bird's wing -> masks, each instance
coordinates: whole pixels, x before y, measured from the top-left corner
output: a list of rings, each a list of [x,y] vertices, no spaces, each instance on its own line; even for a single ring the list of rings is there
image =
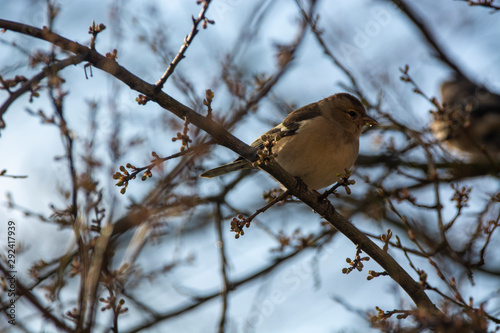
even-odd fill
[[[265,133],[264,135],[270,136],[278,134],[282,137],[290,136],[296,134],[299,128],[308,120],[317,117],[321,115],[320,109],[317,103],[312,103],[296,110],[292,112],[284,119],[282,123],[270,130]],[[258,137],[250,146],[257,149],[263,149],[263,143],[261,137]]]

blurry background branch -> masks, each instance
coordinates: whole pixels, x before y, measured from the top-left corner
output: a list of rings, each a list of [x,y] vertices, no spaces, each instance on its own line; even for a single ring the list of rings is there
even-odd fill
[[[449,55],[445,49],[438,40],[439,39],[435,36],[435,32],[431,30],[422,17],[418,14],[416,10],[411,7],[405,0],[389,0],[392,2],[407,16],[417,29],[419,29],[423,36],[436,53],[436,57],[449,67],[456,73],[462,77],[467,79],[467,76],[462,70]]]

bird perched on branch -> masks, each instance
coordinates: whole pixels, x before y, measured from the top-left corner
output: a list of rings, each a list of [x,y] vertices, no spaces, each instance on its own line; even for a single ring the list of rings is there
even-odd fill
[[[367,115],[365,108],[358,99],[348,93],[338,93],[322,100],[302,107],[292,112],[277,126],[267,132],[250,145],[258,150],[261,161],[267,158],[273,158],[289,173],[293,176],[298,177],[311,189],[321,189],[339,180],[337,175],[352,167],[358,155],[359,147],[359,139],[364,125],[376,125],[377,121]],[[206,178],[211,178],[239,170],[258,168],[259,162],[251,162],[239,156],[234,162],[204,172],[200,176]]]
[[[489,91],[485,88],[477,85],[464,78],[456,78],[442,84],[441,89],[443,108],[433,113],[433,121],[430,125],[434,135],[438,140],[443,141],[450,147],[469,154],[472,160],[482,161],[491,160],[500,161],[500,96]]]

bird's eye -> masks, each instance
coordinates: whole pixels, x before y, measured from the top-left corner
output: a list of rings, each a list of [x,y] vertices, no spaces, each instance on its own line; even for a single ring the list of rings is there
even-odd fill
[[[348,110],[348,113],[351,118],[355,119],[357,115],[357,112],[353,110]]]

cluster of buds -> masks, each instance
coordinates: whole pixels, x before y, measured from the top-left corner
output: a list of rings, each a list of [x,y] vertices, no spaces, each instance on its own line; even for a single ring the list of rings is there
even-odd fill
[[[70,265],[70,269],[68,273],[69,277],[73,277],[81,273],[82,269],[82,267],[81,263],[76,256],[73,256],[73,259]]]
[[[213,100],[214,96],[214,92],[210,89],[207,89],[206,92],[206,99],[203,100],[203,103],[206,107],[207,105],[207,117],[210,118],[212,117],[212,112],[213,110],[211,104]]]
[[[400,72],[402,73],[402,76],[400,76],[400,80],[401,80],[404,82],[411,83],[413,86],[413,92],[421,95],[425,97],[426,97],[422,90],[418,87],[416,83],[412,78],[409,73],[409,65],[405,65],[405,67],[404,68],[400,68]]]
[[[350,169],[345,169],[345,171],[343,174],[339,174],[340,179],[339,184],[344,187],[345,190],[348,195],[352,194],[351,193],[351,189],[349,187],[350,185],[354,185],[355,184],[355,180],[351,179],[350,178],[352,174],[352,170]]]
[[[106,26],[102,23],[96,25],[95,21],[93,21],[91,26],[89,26],[89,30],[88,33],[94,35],[96,35],[104,30],[105,30]]]
[[[110,53],[111,52],[107,52],[105,56],[107,56],[105,57],[116,62],[117,57],[118,58],[117,54],[117,50],[116,49],[112,49],[114,50]]]
[[[460,209],[468,206],[469,196],[472,189],[472,188],[464,186],[460,188],[459,185],[453,184],[451,186],[454,191],[455,191],[451,201],[456,201],[456,207]]]
[[[250,226],[250,220],[246,219],[243,215],[239,214],[237,217],[233,217],[230,224],[231,228],[230,231],[236,232],[235,237],[237,240],[239,237],[244,235],[244,231],[243,229],[244,227],[249,228]]]
[[[95,43],[97,35],[101,32],[106,29],[106,26],[105,25],[101,23],[97,25],[96,25],[95,21],[92,21],[92,24],[89,28],[89,29],[88,33],[92,35],[91,41],[90,44],[90,48],[93,50],[95,50]]]
[[[381,272],[377,272],[372,270],[369,270],[368,273],[367,280],[371,280],[376,277],[383,276],[385,276],[390,275],[385,271]]]
[[[395,314],[397,319],[405,319],[412,314],[412,310],[399,310],[385,311],[380,308],[377,305],[375,308],[377,312],[377,315],[372,317],[371,319],[372,323],[374,323],[380,320],[386,320],[390,318]]]
[[[273,135],[269,135],[265,134],[260,137],[260,139],[262,142],[262,148],[257,151],[258,159],[257,161],[253,162],[253,167],[257,167],[263,164],[266,165],[273,159],[277,157],[277,154],[272,153],[272,149],[281,138],[280,134]]]
[[[1,75],[0,76],[0,90],[6,90],[10,92],[10,88],[13,88],[19,84],[21,84],[27,82],[28,80],[25,76],[21,75],[17,75],[12,79],[3,79]],[[40,85],[36,83],[31,83],[31,85],[29,91],[31,92],[29,102],[33,102],[33,99],[39,97],[40,95],[38,91],[42,88],[41,87]]]
[[[145,169],[146,170],[141,178],[142,182],[152,177],[152,173],[150,167],[141,168],[137,168],[133,165],[127,162],[126,167],[122,166],[119,167],[120,172],[116,172],[112,177],[114,179],[118,181],[115,185],[123,188],[119,191],[123,194],[125,194],[127,186],[129,181],[135,179],[137,174],[141,171]],[[126,169],[130,169],[132,171],[131,173]]]
[[[330,189],[324,192],[319,198],[320,202],[321,201],[325,199],[331,194],[335,195],[336,197],[340,197],[340,194],[335,191],[340,187],[344,187],[345,190],[348,195],[352,194],[351,193],[351,189],[348,187],[355,184],[355,180],[353,180],[349,179],[352,173],[353,172],[349,169],[345,169],[345,171],[346,172],[337,174],[337,175],[340,179],[337,183],[333,185]]]
[[[69,310],[65,313],[67,317],[74,321],[75,321],[79,318],[80,314],[79,310],[77,308],[73,307],[72,310]]]
[[[355,269],[356,269],[361,272],[364,266],[362,262],[365,261],[369,261],[371,257],[361,257],[360,255],[362,251],[358,246],[357,248],[355,258],[354,260],[349,259],[351,258],[346,258],[346,262],[350,265],[350,267],[342,269],[342,273],[347,274],[351,272]]]
[[[146,105],[149,100],[151,100],[146,96],[141,94],[140,93],[136,99],[136,102],[140,105]]]
[[[428,274],[423,270],[418,269],[417,272],[419,276],[419,284],[421,287],[425,289],[426,288],[429,286],[427,282]],[[430,261],[431,264],[433,264],[433,261]],[[440,271],[438,270],[437,270],[438,272]]]
[[[112,177],[112,178],[118,181],[115,185],[123,188],[119,191],[124,195],[129,181],[135,179],[140,172],[144,171],[143,175],[141,178],[142,182],[153,176],[152,169],[169,158],[160,158],[157,153],[153,151],[151,154],[153,157],[152,163],[146,166],[140,168],[136,167],[130,163],[128,163],[124,166],[120,166],[119,169],[120,172],[116,172]],[[130,169],[130,173],[127,169]]]
[[[184,151],[188,148],[189,148],[189,143],[193,142],[192,141],[189,136],[188,133],[189,129],[188,127],[189,123],[187,119],[187,117],[184,124],[184,128],[182,134],[181,132],[177,132],[177,136],[172,138],[172,142],[177,142],[175,141],[181,140],[182,144],[181,149],[179,150]]]
[[[102,308],[101,306],[101,311],[106,311],[104,310],[112,309],[116,300],[115,296],[111,295],[105,299],[101,297],[99,301],[105,304]],[[116,307],[116,311],[113,311],[117,314],[121,314],[124,313],[128,311],[128,307],[123,307],[125,301],[124,299],[120,299],[117,306]]]
[[[388,229],[387,232],[387,234],[382,234],[380,238],[384,243],[383,250],[385,252],[389,251],[388,250],[389,243],[391,238],[392,238],[393,233],[392,233],[391,229]]]
[[[125,194],[128,184],[129,180],[134,179],[135,179],[135,175],[134,174],[130,174],[126,168],[132,169],[136,168],[128,162],[125,167],[123,165],[119,167],[120,172],[116,172],[112,177],[114,179],[118,181],[115,185],[123,188],[119,191],[123,194]]]
[[[207,28],[208,24],[215,24],[215,21],[207,18],[203,15],[202,24],[202,28],[205,29]],[[205,10],[207,9],[211,1],[212,0],[197,0],[197,4],[199,5],[201,4]],[[193,16],[193,23],[196,23],[196,21]]]
[[[27,80],[28,79],[24,76],[20,75],[17,75],[13,78],[15,79],[6,79],[4,80],[0,75],[0,81],[1,85],[0,89],[5,89],[7,90],[14,87],[20,83],[26,82]]]
[[[39,273],[49,265],[48,263],[41,259],[39,259],[30,267],[29,272],[30,277],[35,278],[33,279],[38,279],[40,274]],[[0,280],[0,281],[4,281],[2,280]]]

